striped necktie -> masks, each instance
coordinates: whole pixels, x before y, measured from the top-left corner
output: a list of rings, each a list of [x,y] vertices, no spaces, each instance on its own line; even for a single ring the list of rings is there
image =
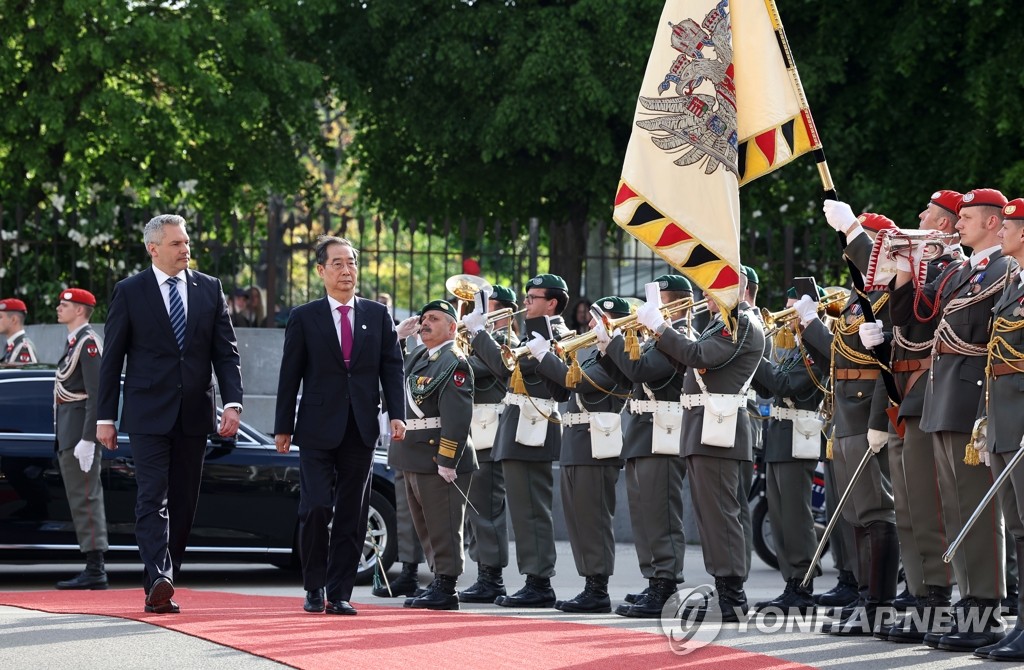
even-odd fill
[[[166,281],[169,288],[169,315],[172,327],[179,349],[183,350],[184,346],[186,322],[186,317],[183,303],[177,288],[178,277],[169,277]]]

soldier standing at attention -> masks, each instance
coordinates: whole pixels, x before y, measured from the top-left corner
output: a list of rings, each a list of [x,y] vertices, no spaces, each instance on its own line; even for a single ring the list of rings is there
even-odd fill
[[[22,300],[15,298],[0,299],[0,333],[6,337],[6,347],[0,359],[0,363],[15,365],[34,363],[38,361],[34,345],[27,336],[24,330],[25,319],[27,315],[27,307]]]

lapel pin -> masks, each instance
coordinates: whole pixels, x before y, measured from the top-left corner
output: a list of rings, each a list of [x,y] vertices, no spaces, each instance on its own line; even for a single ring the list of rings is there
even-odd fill
[[[361,327],[364,331],[366,329],[366,325],[364,324],[362,324]]]

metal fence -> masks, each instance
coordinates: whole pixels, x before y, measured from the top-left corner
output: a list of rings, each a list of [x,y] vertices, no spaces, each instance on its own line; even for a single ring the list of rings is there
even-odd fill
[[[445,296],[445,279],[459,273],[478,274],[492,283],[504,284],[521,296],[526,279],[543,272],[562,274],[577,291],[569,304],[584,296],[592,300],[610,294],[643,297],[643,283],[672,269],[612,222],[598,222],[578,231],[582,256],[574,268],[553,267],[565,255],[551,252],[552,222],[536,221],[400,220],[322,211],[310,212],[273,200],[264,209],[250,214],[181,211],[188,222],[195,268],[222,279],[226,291],[257,286],[265,302],[263,326],[282,326],[288,308],[322,295],[322,286],[315,271],[312,247],[319,234],[347,236],[360,251],[360,293],[367,298],[389,293],[398,316],[414,311],[430,300]],[[46,322],[60,289],[73,284],[93,291],[101,302],[97,319],[104,317],[104,303],[118,280],[150,265],[142,240],[142,226],[156,212],[118,207],[108,213],[30,210],[0,207],[0,295],[22,297],[30,307],[30,322]],[[761,304],[772,305],[780,300],[793,275],[816,275],[822,284],[837,284],[845,276],[832,230],[793,226],[747,230],[742,241],[744,262],[755,267],[762,279]]]

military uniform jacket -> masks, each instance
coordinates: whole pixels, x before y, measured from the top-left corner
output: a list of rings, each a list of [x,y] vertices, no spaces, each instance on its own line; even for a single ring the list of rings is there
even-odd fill
[[[650,339],[642,345],[640,359],[631,360],[625,350],[625,341],[621,335],[612,338],[606,349],[604,359],[610,360],[618,370],[617,381],[621,384],[634,383],[631,396],[639,400],[657,400],[679,403],[686,369],[655,347],[657,341]],[[653,415],[649,411],[632,415],[623,437],[622,458],[652,457],[673,458],[680,457],[672,454],[653,454],[651,450],[653,435]],[[647,389],[653,397],[648,396]]]
[[[1007,268],[1016,266],[1016,262],[997,249],[973,268],[969,261],[950,265],[934,280],[922,287],[922,296],[930,302],[939,297],[942,311],[932,320],[936,325],[936,335],[932,351],[932,365],[926,386],[921,428],[925,432],[949,431],[967,433],[972,431],[982,393],[986,361],[984,351],[989,339],[992,310],[1005,283]],[[906,325],[916,320],[914,309],[915,290],[912,281],[894,290],[892,301],[892,318],[895,325]],[[979,355],[949,354],[942,350],[953,337],[980,351]],[[967,299],[964,307],[951,312],[948,308],[950,301]]]
[[[920,360],[930,365],[931,353],[931,343],[934,336],[934,323],[922,323],[914,318],[909,324],[893,327],[892,362],[899,366],[898,361]],[[893,375],[902,395],[899,413],[900,417],[920,417],[923,412],[924,396],[928,375],[925,369],[900,371],[894,370]],[[950,255],[945,255],[928,263],[926,281],[931,282],[948,266],[957,259]],[[917,367],[919,364],[907,363],[908,367]]]
[[[988,377],[988,433],[989,449],[995,453],[1015,452],[1019,447],[1024,430],[1024,372]],[[993,332],[993,340],[998,336],[1002,341],[995,349],[996,355],[991,358],[991,364],[1006,364],[1024,371],[1024,362],[1011,349],[1024,353],[1024,291],[1017,276],[1013,277],[995,304],[994,313],[996,319],[1003,319],[1006,323],[1001,323],[998,332]]]
[[[738,394],[757,368],[764,350],[765,340],[759,321],[751,315],[747,303],[740,303],[736,341],[719,316],[714,318],[695,341],[674,329],[666,329],[658,339],[657,348],[669,356],[687,367],[683,388],[683,394],[700,394],[701,390],[693,371],[699,368],[709,393]],[[684,412],[681,452],[684,456],[699,455],[739,460],[752,460],[752,451],[750,422],[741,407],[739,416],[735,446],[724,448],[702,445],[701,437],[704,407],[695,407]]]
[[[72,449],[82,440],[95,442],[99,377],[101,358],[101,344],[96,334],[88,324],[76,331],[74,341],[65,351],[57,366],[56,377],[59,387],[55,389],[56,412],[55,417],[57,444],[60,451]]]
[[[621,396],[627,391],[616,383],[614,364],[595,353],[581,364],[584,376],[574,389],[568,402],[568,413],[607,412],[620,414],[627,398]],[[623,460],[610,458],[596,459],[592,457],[590,426],[586,423],[563,427],[559,464],[564,466],[577,465],[596,465],[622,467]],[[569,367],[558,357],[549,353],[543,357],[537,368],[537,372],[554,383],[563,386]]]
[[[824,394],[822,388],[827,382],[828,368],[799,347],[795,347],[777,364],[763,357],[754,376],[753,386],[760,395],[773,397],[773,406],[815,411],[819,410]],[[765,462],[806,461],[792,457],[793,420],[772,418],[769,422]]]
[[[474,375],[474,404],[501,404],[505,396],[507,384],[511,373],[502,365],[499,376],[497,375],[474,353],[467,358]],[[519,346],[519,339],[513,333],[511,341],[506,342],[504,331],[492,333],[491,337],[500,345],[505,344],[511,348]],[[477,457],[479,462],[491,462],[493,449],[477,450]]]
[[[22,330],[7,342],[2,358],[0,358],[0,363],[4,363],[18,365],[38,362],[34,345],[25,332]]]
[[[544,445],[535,447],[516,443],[515,438],[520,411],[517,405],[507,405],[501,416],[491,454],[492,460],[557,461],[559,457],[561,438],[560,418],[556,410],[550,418]],[[561,386],[553,384],[548,380],[537,375],[538,360],[527,356],[520,359],[520,368],[527,392],[532,398],[553,399],[561,403],[568,400],[570,392]],[[474,336],[472,343],[474,354],[497,376],[505,375],[511,384],[511,376],[504,364],[499,346],[488,333],[481,331]],[[551,324],[555,339],[560,340],[569,332],[561,317],[551,317]],[[506,390],[511,393],[511,385]]]
[[[478,466],[470,435],[473,398],[473,373],[465,356],[449,343],[433,354],[429,354],[425,346],[421,345],[407,355],[405,366],[408,404],[406,415],[410,420],[420,417],[413,407],[414,401],[424,418],[441,417],[441,427],[407,431],[404,439],[392,441],[389,451],[389,465],[403,471],[421,473],[436,473],[438,465],[455,469],[461,473],[475,471]]]

